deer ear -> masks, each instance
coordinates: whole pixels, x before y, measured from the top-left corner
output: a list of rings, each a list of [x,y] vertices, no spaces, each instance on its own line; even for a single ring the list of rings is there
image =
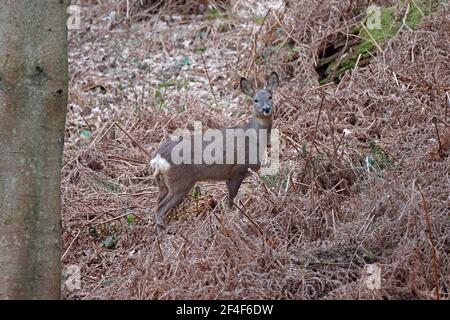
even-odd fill
[[[241,78],[240,83],[240,87],[243,93],[250,97],[254,98],[254,90],[252,84],[245,78]]]
[[[268,77],[266,86],[269,91],[274,92],[277,88],[279,84],[279,80],[278,76],[276,72],[272,72]]]

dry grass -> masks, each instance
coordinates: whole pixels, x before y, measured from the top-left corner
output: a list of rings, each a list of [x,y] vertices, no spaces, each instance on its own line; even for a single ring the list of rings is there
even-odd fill
[[[145,17],[134,18],[142,11],[124,11],[125,1],[111,1],[91,6],[84,29],[71,34],[70,59],[71,85],[63,173],[63,193],[64,265],[74,264],[81,267],[82,289],[72,291],[64,289],[66,299],[437,299],[449,299],[450,284],[449,153],[450,28],[449,9],[444,5],[413,30],[405,29],[384,45],[368,66],[347,73],[339,84],[318,85],[318,76],[314,69],[319,54],[341,30],[352,24],[354,17],[369,1],[324,1],[318,6],[308,5],[306,0],[272,4],[269,11],[268,1],[229,1],[227,11],[181,12],[168,5]],[[153,208],[157,191],[151,179],[148,156],[165,136],[177,128],[192,128],[193,120],[201,120],[204,127],[226,126],[244,121],[250,114],[250,105],[236,89],[241,74],[258,79],[271,69],[279,70],[285,81],[276,98],[278,109],[274,126],[282,132],[281,171],[274,177],[253,176],[244,182],[238,194],[238,209],[224,209],[225,189],[223,184],[202,183],[178,209],[165,235],[158,239],[154,232]],[[364,281],[364,269],[372,263],[382,269],[381,290],[369,290]]]

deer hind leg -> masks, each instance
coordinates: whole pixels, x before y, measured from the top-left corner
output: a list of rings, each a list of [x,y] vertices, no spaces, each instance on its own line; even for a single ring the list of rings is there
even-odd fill
[[[241,184],[245,177],[247,172],[239,171],[234,173],[230,179],[226,182],[229,195],[228,198],[228,206],[230,209],[232,208],[234,203],[233,201],[237,194]]]
[[[173,181],[171,184],[167,176],[163,178],[165,178],[166,185],[168,188],[168,192],[166,196],[159,202],[156,208],[155,216],[157,231],[161,231],[164,227],[165,223],[164,221],[167,215],[171,209],[178,205],[182,201],[192,188],[195,182],[193,181]]]
[[[165,182],[162,174],[158,174],[156,177],[156,181],[159,189],[159,191],[158,197],[156,203],[158,206],[162,200],[167,196],[168,192],[168,188]]]

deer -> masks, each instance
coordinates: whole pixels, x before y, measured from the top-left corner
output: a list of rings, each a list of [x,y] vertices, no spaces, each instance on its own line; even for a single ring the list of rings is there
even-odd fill
[[[267,147],[272,127],[272,116],[274,112],[273,96],[279,84],[279,78],[276,72],[272,72],[266,79],[266,83],[263,88],[255,90],[250,81],[243,76],[240,80],[240,88],[242,92],[253,100],[252,116],[246,124],[223,129],[217,129],[225,138],[220,146],[233,146],[233,148],[219,148],[218,155],[229,160],[225,163],[218,161],[211,163],[204,161],[200,163],[176,163],[174,151],[179,141],[167,140],[153,153],[153,159],[149,162],[154,170],[154,178],[159,190],[155,210],[156,230],[158,234],[165,229],[165,219],[172,208],[180,204],[197,182],[208,180],[219,181],[225,180],[228,192],[228,208],[233,208],[234,200],[243,181],[250,174],[249,169],[256,172],[261,166],[262,151]],[[253,141],[250,133],[245,140],[245,143],[236,148],[236,142],[234,137],[230,138],[225,134],[231,131],[236,132],[253,133]],[[258,150],[256,161],[252,161],[250,151],[252,147]],[[194,144],[195,134],[182,138]],[[203,149],[209,145],[212,141],[202,141],[201,144]],[[238,161],[239,157],[244,161]]]

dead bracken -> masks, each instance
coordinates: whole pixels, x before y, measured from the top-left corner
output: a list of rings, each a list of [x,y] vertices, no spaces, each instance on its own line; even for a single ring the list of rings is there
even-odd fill
[[[127,8],[125,1],[102,1],[85,9],[82,29],[70,31],[70,86],[62,182],[64,255],[63,269],[75,264],[81,268],[81,289],[71,290],[63,286],[64,298],[70,299],[449,299],[450,285],[449,152],[450,32],[448,4],[439,4],[414,27],[404,26],[396,34],[373,46],[376,53],[362,65],[356,64],[342,74],[337,81],[321,85],[317,69],[320,53],[362,17],[355,18],[371,1],[286,1],[199,1],[180,4],[175,1],[164,1],[164,5]],[[234,210],[226,210],[226,188],[224,183],[199,183],[173,214],[165,235],[158,238],[154,231],[154,208],[158,189],[151,177],[150,155],[164,138],[177,128],[192,129],[193,121],[201,121],[204,128],[228,127],[246,122],[251,114],[251,103],[238,92],[239,78],[245,76],[262,85],[264,76],[273,69],[279,73],[282,85],[275,96],[274,126],[280,130],[280,172],[274,176],[263,176],[255,172],[241,185]],[[380,287],[367,286],[367,270],[380,270]],[[408,9],[399,5],[392,10],[402,18]],[[377,1],[379,5],[393,6],[393,1]]]

